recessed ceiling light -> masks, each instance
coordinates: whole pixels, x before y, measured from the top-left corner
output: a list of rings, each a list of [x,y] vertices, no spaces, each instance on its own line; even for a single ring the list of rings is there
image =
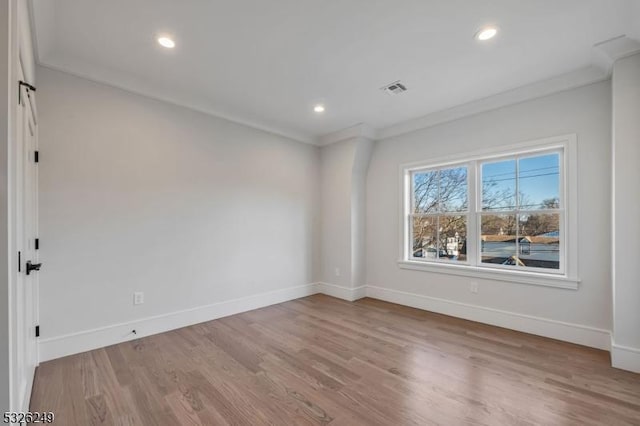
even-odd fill
[[[475,38],[480,41],[486,41],[492,38],[497,34],[498,30],[496,27],[485,27],[481,29],[476,33]]]
[[[315,105],[313,109],[314,109],[314,112],[318,113],[322,113],[326,110],[325,109],[324,105],[320,104],[316,105]]]
[[[175,43],[173,39],[170,38],[165,36],[162,36],[157,39],[157,40],[160,45],[166,48],[167,48],[171,49],[175,47]]]

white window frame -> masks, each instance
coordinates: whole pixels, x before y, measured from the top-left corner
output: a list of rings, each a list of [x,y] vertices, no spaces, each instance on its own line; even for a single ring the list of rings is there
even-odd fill
[[[577,289],[580,281],[577,272],[578,249],[577,196],[577,138],[575,134],[571,134],[537,140],[509,146],[400,165],[400,172],[400,256],[398,262],[400,268],[524,284],[538,285],[571,289]],[[560,270],[525,268],[518,270],[508,266],[482,263],[480,253],[481,248],[480,221],[482,215],[491,214],[505,214],[499,211],[482,211],[481,188],[481,163],[489,161],[498,161],[502,159],[522,158],[547,154],[553,152],[560,153],[560,208],[553,212],[560,214]],[[468,210],[458,215],[467,215],[467,261],[453,262],[448,260],[415,258],[411,249],[413,205],[413,190],[412,173],[467,166]]]

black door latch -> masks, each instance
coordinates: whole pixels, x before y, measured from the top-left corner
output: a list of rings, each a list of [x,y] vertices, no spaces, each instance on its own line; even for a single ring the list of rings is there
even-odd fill
[[[31,271],[39,271],[42,265],[42,263],[35,263],[35,264],[30,261],[27,261],[26,264],[26,275],[30,275]]]

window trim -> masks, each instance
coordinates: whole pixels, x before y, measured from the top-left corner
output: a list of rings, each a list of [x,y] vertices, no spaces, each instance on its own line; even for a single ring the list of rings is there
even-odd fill
[[[399,227],[399,257],[398,264],[400,268],[518,283],[573,289],[577,289],[580,281],[577,273],[578,241],[577,159],[577,134],[567,134],[501,147],[480,150],[466,154],[445,156],[426,161],[407,163],[399,165],[400,180]],[[561,268],[558,272],[536,271],[532,269],[516,270],[484,265],[479,260],[481,240],[479,236],[480,216],[492,213],[482,211],[482,200],[477,196],[481,183],[478,179],[481,172],[475,170],[482,162],[507,158],[532,156],[558,150],[562,151],[560,161],[560,230],[562,237],[560,241],[560,261]],[[413,185],[411,177],[412,172],[439,169],[463,165],[467,167],[468,203],[468,210],[462,214],[467,216],[467,239],[470,235],[474,240],[467,244],[467,262],[453,263],[444,261],[418,260],[411,255],[409,245],[409,237]]]

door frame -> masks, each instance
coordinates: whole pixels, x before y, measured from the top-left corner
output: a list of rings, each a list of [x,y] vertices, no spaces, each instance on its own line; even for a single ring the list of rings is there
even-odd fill
[[[29,97],[19,81],[25,81],[25,71],[22,58],[22,49],[19,49],[15,70],[15,84],[18,89],[10,94],[16,96],[11,102],[13,113],[14,136],[9,145],[10,209],[10,218],[11,230],[10,237],[13,262],[10,263],[9,304],[9,373],[10,411],[28,412],[35,371],[28,367],[19,371],[16,357],[22,355],[23,359],[28,359],[35,363],[34,368],[38,366],[39,361],[38,346],[32,325],[25,323],[21,330],[21,317],[27,304],[31,304],[33,324],[37,324],[39,315],[39,282],[37,273],[31,276],[31,300],[26,300],[24,292],[22,306],[18,306],[18,285],[27,285],[27,280],[24,276],[27,260],[37,261],[37,249],[31,248],[33,259],[27,259],[27,249],[22,247],[20,238],[25,238],[25,244],[34,244],[30,235],[20,235],[17,227],[18,214],[22,212],[25,202],[17,203],[30,193],[25,186],[26,173],[32,173],[33,184],[31,189],[33,197],[30,207],[34,210],[32,227],[33,235],[38,236],[38,174],[33,155],[38,148],[38,133],[35,97],[32,91]],[[27,136],[29,121],[25,114],[31,114],[33,121],[33,146],[25,146],[28,142]],[[25,339],[24,347],[27,352],[21,353],[20,342]],[[24,221],[22,226],[23,230],[28,216],[24,213],[20,220]],[[23,97],[23,104],[18,102],[18,96]],[[27,167],[35,167],[31,172],[27,172]],[[24,154],[18,154],[18,149],[23,150]],[[18,178],[20,171],[24,175]],[[21,159],[24,164],[17,164]],[[25,377],[18,376],[25,373]],[[21,255],[17,255],[20,249]]]

